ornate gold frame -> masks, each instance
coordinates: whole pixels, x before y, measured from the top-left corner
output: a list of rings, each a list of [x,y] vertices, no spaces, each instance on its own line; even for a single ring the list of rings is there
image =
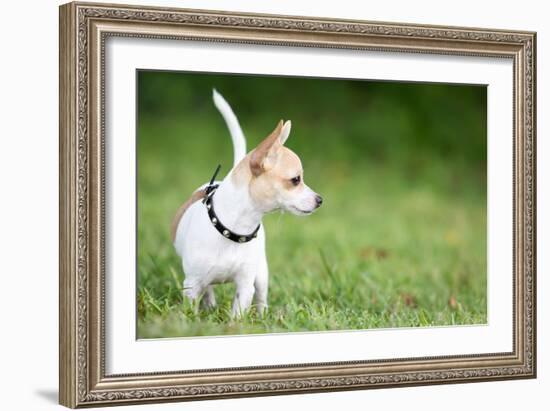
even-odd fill
[[[376,388],[536,377],[535,285],[536,222],[535,202],[535,33],[525,32],[309,18],[85,3],[70,3],[60,7],[60,403],[69,407],[94,406],[173,400],[191,400],[258,395]],[[315,364],[127,375],[104,375],[104,356],[103,278],[104,272],[104,223],[103,72],[105,39],[110,36],[120,36],[295,46],[321,47],[501,57],[513,60],[514,68],[514,320],[514,351],[481,355]]]

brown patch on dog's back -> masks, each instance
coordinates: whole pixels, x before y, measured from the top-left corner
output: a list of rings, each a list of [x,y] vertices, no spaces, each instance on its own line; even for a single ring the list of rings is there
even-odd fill
[[[206,190],[202,189],[194,192],[190,198],[180,206],[175,215],[171,225],[171,236],[173,243],[175,240],[176,234],[179,223],[183,215],[188,208],[195,202],[204,198],[206,194]]]

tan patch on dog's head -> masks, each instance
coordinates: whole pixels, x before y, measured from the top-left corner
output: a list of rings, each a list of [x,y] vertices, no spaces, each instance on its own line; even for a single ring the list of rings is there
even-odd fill
[[[285,122],[281,120],[273,132],[267,137],[234,168],[232,175],[232,182],[241,187],[247,185],[251,197],[256,205],[265,213],[279,209],[283,209],[300,215],[309,214],[319,206],[315,199],[320,197],[303,183],[303,172],[301,160],[294,152],[283,145],[289,136],[291,127],[290,121]]]
[[[252,173],[250,167],[250,155],[245,156],[231,172],[231,179],[233,183],[238,187],[242,187],[249,184],[252,177]]]
[[[291,150],[281,145],[270,161],[270,166],[252,180],[250,186],[250,193],[255,202],[261,205],[263,209],[271,210],[283,208],[288,199],[299,194],[304,187],[302,180],[303,171],[301,162],[298,156]]]
[[[269,135],[236,166],[232,172],[232,180],[238,187],[249,183],[252,177],[258,177],[271,169],[277,161],[284,142],[282,139],[283,133],[286,133],[286,139],[290,131],[290,121],[284,123],[281,119],[273,132]],[[284,130],[286,126],[286,131]]]

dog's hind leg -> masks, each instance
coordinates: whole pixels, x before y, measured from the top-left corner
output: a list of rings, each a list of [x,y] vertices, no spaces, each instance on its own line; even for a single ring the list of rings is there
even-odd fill
[[[184,297],[188,299],[192,306],[195,312],[198,312],[200,300],[206,288],[197,284],[193,284],[185,279],[183,290]]]
[[[216,299],[213,285],[210,285],[206,287],[204,294],[201,300],[201,306],[202,306],[206,309],[212,309],[216,307]]]

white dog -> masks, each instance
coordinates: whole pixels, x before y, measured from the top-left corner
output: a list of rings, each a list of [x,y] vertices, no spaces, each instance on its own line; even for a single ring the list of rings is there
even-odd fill
[[[250,307],[253,297],[258,311],[262,314],[267,307],[268,279],[268,268],[265,249],[265,234],[261,221],[264,214],[278,210],[288,211],[296,215],[309,215],[322,204],[322,198],[304,183],[301,161],[295,153],[283,146],[291,131],[291,122],[281,120],[273,132],[252,151],[246,155],[246,141],[237,119],[231,108],[221,95],[213,90],[213,100],[224,119],[232,137],[234,156],[233,168],[221,182],[211,182],[200,187],[179,209],[172,224],[172,237],[176,251],[182,259],[185,276],[183,294],[193,302],[202,297],[202,304],[209,308],[216,306],[213,284],[234,281],[237,287],[232,307],[232,316],[238,316]]]

